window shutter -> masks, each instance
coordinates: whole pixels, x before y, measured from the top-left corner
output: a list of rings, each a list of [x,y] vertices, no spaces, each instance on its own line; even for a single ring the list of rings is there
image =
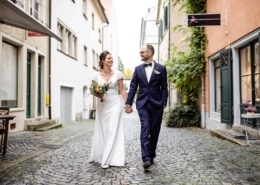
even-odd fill
[[[164,29],[167,29],[168,27],[168,6],[164,7]]]
[[[161,41],[163,37],[163,23],[162,18],[160,21],[160,25],[159,30],[160,28],[159,33],[159,37]]]

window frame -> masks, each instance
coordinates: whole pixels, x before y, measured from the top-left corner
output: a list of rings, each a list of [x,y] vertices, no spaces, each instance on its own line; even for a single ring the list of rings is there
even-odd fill
[[[62,42],[57,41],[57,50],[75,59],[77,59],[78,47],[77,48],[78,40],[78,39],[76,35],[64,24],[59,21],[58,20],[57,25],[58,35],[62,38]],[[61,46],[59,49],[59,45]],[[62,44],[59,44],[60,43]]]
[[[250,81],[251,80],[249,85],[251,86],[250,88],[254,90],[252,91],[251,92],[251,104],[255,105],[256,104],[260,104],[260,101],[256,101],[255,90],[255,76],[256,74],[254,69],[255,53],[254,46],[258,43],[259,43],[258,39],[256,39],[243,46],[238,49],[239,53],[239,74],[240,92],[240,104],[245,104],[246,99],[244,102],[243,99],[242,78],[247,76],[250,77]],[[241,66],[243,61],[242,60],[241,51],[247,47],[251,50],[249,52],[250,54],[250,67],[251,73],[249,74],[242,74],[242,71],[240,71],[244,68]],[[260,65],[260,62],[257,64]],[[260,75],[260,72],[257,73]]]
[[[0,106],[5,107],[14,108],[18,108],[19,102],[18,98],[19,84],[18,78],[19,70],[18,72],[19,68],[18,58],[19,52],[19,47],[15,45],[10,43],[3,40],[1,44],[5,44],[4,43],[9,45],[15,48],[16,48],[16,65],[15,63],[16,67],[16,90],[15,88],[16,92],[15,91],[16,95],[16,105],[14,106],[8,106],[8,105],[6,106],[2,105],[2,100],[3,102],[2,97],[1,99]],[[2,84],[1,86],[1,90],[3,87],[3,83],[1,83]],[[6,101],[7,101],[6,99],[5,102]]]

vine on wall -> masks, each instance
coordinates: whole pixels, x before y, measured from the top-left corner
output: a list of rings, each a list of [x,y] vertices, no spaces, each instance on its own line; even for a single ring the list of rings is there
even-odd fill
[[[168,79],[178,90],[179,97],[177,98],[180,100],[173,109],[169,110],[168,115],[166,122],[167,126],[173,127],[200,126],[200,112],[197,103],[201,86],[201,78],[204,73],[204,67],[205,63],[204,52],[206,40],[206,36],[202,28],[198,27],[186,27],[179,25],[173,28],[173,32],[181,32],[187,35],[184,40],[187,46],[184,51],[178,50],[176,46],[173,45],[171,49],[171,59],[165,63],[166,65],[168,73]],[[174,6],[179,3],[181,6],[180,10],[185,12],[187,14],[197,14],[206,12],[206,0],[172,0]]]
[[[204,53],[206,37],[202,28],[198,27],[185,27],[181,25],[177,25],[173,30],[173,32],[182,32],[186,35],[189,35],[183,40],[186,42],[187,48],[183,51],[178,50],[176,46],[173,45],[171,51],[171,59],[165,63],[168,70],[168,77],[169,81],[173,83],[175,87],[179,90],[179,94],[181,95],[182,104],[193,105],[198,100],[199,94],[199,90],[201,86],[201,77],[204,72],[204,63],[205,65]],[[197,14],[206,12],[206,0],[172,0],[174,6],[175,5],[181,3],[181,11],[185,11],[186,14]]]

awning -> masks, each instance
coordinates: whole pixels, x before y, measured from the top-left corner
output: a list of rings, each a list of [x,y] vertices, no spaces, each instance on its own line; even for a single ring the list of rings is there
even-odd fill
[[[19,7],[17,6],[12,2],[8,0],[0,0],[0,24],[4,24],[23,29],[39,33],[50,36],[58,40],[58,41],[62,41],[62,39],[48,28],[33,17],[31,16]]]

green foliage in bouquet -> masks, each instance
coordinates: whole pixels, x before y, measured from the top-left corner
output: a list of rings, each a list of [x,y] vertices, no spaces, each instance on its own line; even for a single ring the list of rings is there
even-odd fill
[[[110,88],[111,87],[111,83],[99,83],[95,81],[92,81],[90,88],[91,94],[105,94]]]

